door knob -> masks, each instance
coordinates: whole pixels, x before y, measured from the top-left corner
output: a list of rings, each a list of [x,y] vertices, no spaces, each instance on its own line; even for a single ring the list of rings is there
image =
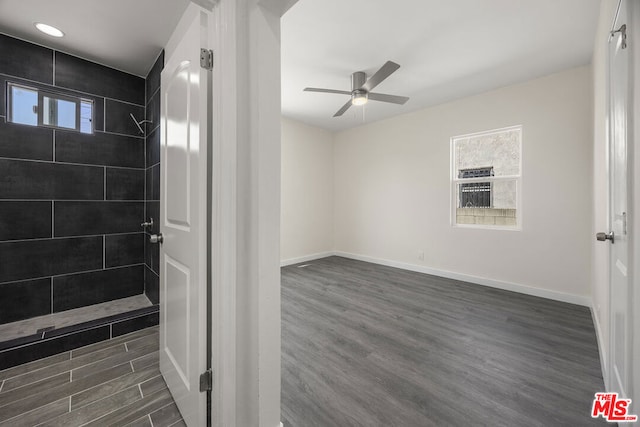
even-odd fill
[[[156,234],[150,235],[149,239],[150,243],[156,244],[157,243],[163,243],[163,237],[162,233],[160,233]]]
[[[599,241],[603,241],[610,240],[613,245],[615,239],[614,236],[614,232],[612,231],[608,233],[602,232],[598,232],[596,235],[596,239]]]

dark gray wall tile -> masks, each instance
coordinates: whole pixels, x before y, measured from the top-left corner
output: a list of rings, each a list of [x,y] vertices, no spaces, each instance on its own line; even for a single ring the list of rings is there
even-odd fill
[[[53,302],[54,312],[62,311],[140,294],[144,293],[144,277],[143,266],[140,265],[79,274],[55,277],[53,283]]]
[[[159,304],[159,276],[149,268],[149,266],[145,265],[145,294],[150,301],[154,304]]]
[[[160,163],[152,167],[152,188],[150,200],[159,201],[160,199]]]
[[[160,87],[160,82],[161,72],[164,66],[164,50],[162,50],[158,56],[154,64],[146,78],[146,91],[147,101]]]
[[[145,82],[142,78],[62,53],[56,51],[55,63],[56,85],[98,95],[144,105],[145,97]]]
[[[144,202],[112,202],[108,201],[98,202],[73,202],[55,201],[54,206],[54,233],[56,237],[137,232],[141,230],[140,224],[144,221]]]
[[[120,102],[115,100],[107,99],[105,107],[106,111],[106,116],[105,131],[139,137],[143,137],[144,134],[140,133],[139,129],[129,115],[132,113],[139,122],[144,120],[145,110],[143,106]],[[144,130],[144,123],[140,125]]]
[[[0,34],[0,73],[18,76],[28,79],[51,84],[53,79],[53,50],[39,46],[4,35]]]
[[[32,126],[8,123],[4,120],[0,119],[0,157],[53,161],[53,129],[41,128]]]
[[[51,219],[52,203],[48,201],[0,201],[0,241],[51,237]]]
[[[160,129],[158,128],[149,134],[146,140],[146,166],[147,168],[159,163],[160,163]]]
[[[142,232],[133,234],[112,235],[105,236],[105,263],[107,268],[127,265],[144,263],[144,241],[146,234]]]
[[[123,169],[107,168],[106,173],[106,196],[107,200],[144,200],[145,171],[134,169]]]
[[[157,244],[150,243],[148,235],[145,241],[145,264],[150,268],[157,274],[159,274],[159,245]]]
[[[48,278],[44,279],[6,283],[0,284],[0,324],[26,319],[37,316],[48,314],[51,312],[51,280]]]
[[[119,336],[149,327],[155,326],[159,324],[159,313],[154,313],[139,317],[112,324],[112,333],[113,337]]]
[[[89,237],[11,242],[0,243],[0,282],[14,281],[26,279],[38,278],[80,271],[87,271],[102,268],[103,239],[100,235],[96,237]]]
[[[152,195],[153,187],[153,175],[152,177],[153,168],[147,168],[145,171],[145,201],[150,200]]]
[[[0,370],[6,369],[12,367],[74,349],[98,342],[106,340],[110,338],[110,325],[103,326],[44,341],[21,347],[0,352]]]
[[[74,132],[68,132],[56,131],[56,161],[96,165],[144,168],[145,162],[144,139],[110,134],[99,132],[91,135]]]
[[[146,205],[145,209],[146,221],[153,217],[154,224],[152,228],[145,230],[151,234],[156,234],[159,232],[160,216],[160,205],[159,201],[148,201],[144,204]]]
[[[99,200],[104,198],[104,169],[98,167],[75,165],[67,165],[29,161],[0,159],[0,199],[48,199],[71,200]]]
[[[146,123],[147,127],[147,131],[150,132],[155,129],[160,125],[160,93],[158,90],[149,101],[147,105],[146,112],[146,120],[150,120],[150,123]]]

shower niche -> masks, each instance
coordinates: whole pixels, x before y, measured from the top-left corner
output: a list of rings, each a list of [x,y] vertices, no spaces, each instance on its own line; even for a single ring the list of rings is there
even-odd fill
[[[149,235],[159,232],[159,90],[163,56],[162,51],[146,77],[135,76],[57,51],[0,34],[0,205],[0,370],[158,324],[159,247],[149,242]],[[33,100],[21,114],[15,106]],[[20,102],[16,100],[18,89],[26,93]]]

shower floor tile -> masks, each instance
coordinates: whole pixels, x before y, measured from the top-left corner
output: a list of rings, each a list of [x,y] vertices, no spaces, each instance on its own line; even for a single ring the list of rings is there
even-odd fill
[[[158,363],[158,327],[151,327],[96,344],[5,370],[0,372],[0,426],[28,426],[45,424],[54,426],[107,425],[181,426],[185,425],[160,373]]]
[[[5,341],[35,334],[38,330],[53,327],[57,329],[68,326],[86,322],[142,308],[149,307],[153,305],[146,296],[143,294],[130,297],[52,314],[0,325],[0,341]]]

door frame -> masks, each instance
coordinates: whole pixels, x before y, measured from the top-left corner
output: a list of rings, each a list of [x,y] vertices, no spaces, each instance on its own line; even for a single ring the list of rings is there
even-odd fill
[[[280,426],[280,212],[280,18],[298,0],[191,0],[201,5],[211,3],[213,15],[212,47],[214,52],[212,125],[213,148],[213,211],[211,264],[213,268],[213,326],[212,331],[213,353],[211,362],[214,371],[211,426],[253,426],[276,427]]]

